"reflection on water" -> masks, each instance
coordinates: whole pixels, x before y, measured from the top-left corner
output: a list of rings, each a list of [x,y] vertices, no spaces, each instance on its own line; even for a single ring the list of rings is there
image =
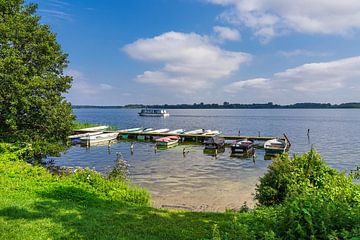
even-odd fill
[[[164,150],[155,149],[155,143],[147,142],[135,142],[133,155],[130,150],[131,141],[121,141],[108,146],[96,146],[88,149],[75,146],[71,148],[59,158],[54,158],[58,165],[89,167],[105,173],[112,168],[116,159],[116,153],[121,152],[123,156],[130,164],[130,176],[133,182],[149,189],[152,194],[155,206],[160,206],[200,210],[218,210],[222,211],[226,208],[239,208],[244,201],[251,202],[253,192],[259,177],[263,175],[271,161],[264,160],[264,150],[256,148],[256,157],[247,159],[230,157],[230,149],[226,148],[224,152],[216,155],[210,154],[204,154],[202,145],[182,144],[172,148]],[[355,110],[170,110],[171,116],[165,119],[137,117],[136,110],[114,109],[77,109],[76,113],[79,121],[114,125],[120,128],[141,127],[166,128],[175,129],[179,128],[192,129],[203,128],[220,130],[226,134],[236,134],[241,128],[241,133],[245,135],[274,135],[281,135],[286,132],[292,143],[290,154],[308,151],[313,144],[331,166],[343,170],[350,170],[359,165],[360,146],[360,111]],[[310,129],[309,138],[306,132]]]

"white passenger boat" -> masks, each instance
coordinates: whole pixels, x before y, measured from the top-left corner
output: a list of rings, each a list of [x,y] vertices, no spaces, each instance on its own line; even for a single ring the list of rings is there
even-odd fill
[[[178,129],[170,131],[167,133],[172,134],[181,134],[185,132],[185,130],[183,129]]]
[[[142,109],[138,114],[140,115],[138,116],[142,116],[157,117],[167,117],[171,115],[165,110],[163,109]]]
[[[199,135],[204,133],[204,129],[195,129],[197,130],[193,130],[184,132],[184,134],[193,135],[199,134]]]
[[[104,143],[109,142],[116,139],[119,134],[118,132],[114,132],[110,133],[104,133],[97,135],[82,137],[80,139],[81,144],[87,145],[88,146],[100,143]]]

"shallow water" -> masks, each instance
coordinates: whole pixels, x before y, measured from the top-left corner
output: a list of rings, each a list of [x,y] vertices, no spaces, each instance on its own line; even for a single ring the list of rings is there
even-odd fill
[[[191,145],[179,146],[163,151],[154,151],[154,143],[148,142],[136,142],[134,154],[130,154],[130,142],[120,141],[111,145],[92,147],[88,149],[77,146],[71,148],[59,158],[54,158],[58,165],[89,167],[104,172],[111,169],[116,159],[116,153],[121,152],[123,156],[130,163],[130,176],[133,182],[150,190],[155,206],[181,208],[201,211],[205,210],[222,211],[228,208],[239,208],[246,201],[253,206],[252,195],[259,177],[263,175],[271,161],[264,160],[264,151],[257,148],[255,160],[251,159],[231,158],[229,149],[215,157],[203,153],[203,145]],[[271,135],[279,136],[286,132],[292,144],[290,153],[301,153],[309,150],[313,145],[330,165],[338,169],[347,171],[353,169],[360,164],[360,111],[356,109],[306,110],[283,109],[255,110],[170,110],[171,116],[165,119],[161,118],[137,117],[138,110],[130,109],[74,109],[79,121],[106,124],[122,128],[141,127],[168,128],[172,129],[183,128],[188,130],[200,128],[221,130],[224,134],[237,135],[240,129],[242,135]],[[183,153],[184,146],[189,151],[184,158]],[[307,129],[310,129],[310,138],[307,137]]]

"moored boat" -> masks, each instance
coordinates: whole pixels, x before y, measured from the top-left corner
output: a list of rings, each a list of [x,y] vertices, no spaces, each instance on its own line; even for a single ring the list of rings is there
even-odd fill
[[[199,135],[204,133],[204,129],[194,129],[196,130],[187,131],[182,134],[191,135],[195,135],[199,134]]]
[[[157,130],[153,130],[146,132],[149,133],[165,133],[169,131],[171,129],[155,129]]]
[[[157,117],[167,117],[171,115],[165,110],[163,109],[142,109],[138,114],[140,115],[138,116],[142,116]]]
[[[165,137],[161,137],[163,138],[156,139],[156,145],[159,146],[167,147],[176,145],[178,142],[180,138],[179,136],[167,136]]]
[[[114,132],[110,133],[104,133],[97,135],[82,137],[80,139],[80,143],[88,146],[96,144],[109,142],[115,140],[119,134],[118,132]]]
[[[205,147],[205,150],[210,150],[221,149],[225,147],[225,139],[222,137],[218,136],[215,136],[205,139],[204,143]]]
[[[285,152],[289,149],[289,143],[287,140],[279,139],[275,138],[277,139],[272,139],[265,142],[264,144],[265,154],[268,155],[272,155],[281,154]]]
[[[217,130],[206,130],[204,131],[203,131],[202,135],[217,135],[221,134],[221,132]]]
[[[72,143],[72,144],[76,144],[80,143],[80,138],[90,136],[98,135],[104,133],[102,132],[88,132],[90,133],[85,133],[79,134],[68,136],[68,139],[70,139]]]
[[[234,155],[250,155],[254,154],[255,150],[253,145],[253,141],[246,139],[238,141],[237,141],[232,144],[231,147],[231,154]]]
[[[167,133],[172,134],[181,134],[185,132],[185,130],[183,129],[178,129],[170,131]]]

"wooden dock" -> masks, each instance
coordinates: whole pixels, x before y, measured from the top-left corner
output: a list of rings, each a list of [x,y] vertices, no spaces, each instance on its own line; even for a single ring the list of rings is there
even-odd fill
[[[118,130],[116,131],[104,131],[105,133],[118,132],[119,134],[119,138],[126,138],[123,136],[127,135],[126,139],[127,138],[132,139],[137,139],[138,136],[142,136],[146,139],[152,140],[157,137],[160,137],[169,136],[169,133],[159,133],[137,132],[130,132],[122,130]],[[238,140],[247,139],[255,141],[259,141],[263,142],[276,138],[284,140],[288,140],[285,134],[282,136],[250,136],[226,135],[220,134],[221,137],[225,138],[225,140]],[[191,134],[190,134],[170,134],[173,136],[178,136],[184,141],[202,142],[207,138],[214,136],[214,135]],[[80,129],[75,131],[75,133],[78,133],[91,132],[91,131]]]

